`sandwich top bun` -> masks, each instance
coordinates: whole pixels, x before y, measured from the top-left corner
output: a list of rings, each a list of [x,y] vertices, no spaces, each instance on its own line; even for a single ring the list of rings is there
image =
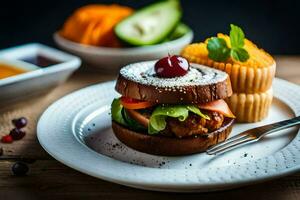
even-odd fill
[[[120,70],[115,89],[122,95],[128,97],[141,100],[158,103],[166,103],[170,104],[175,103],[186,103],[190,104],[205,103],[229,97],[232,93],[231,85],[229,77],[226,73],[215,69],[192,63],[191,62],[190,69],[186,75],[172,78],[158,78],[154,70],[155,61],[149,61],[147,62],[142,62],[128,65]]]

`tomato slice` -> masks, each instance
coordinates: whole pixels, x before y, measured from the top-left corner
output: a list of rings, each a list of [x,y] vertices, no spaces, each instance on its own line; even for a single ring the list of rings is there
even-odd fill
[[[123,106],[127,109],[142,109],[146,108],[151,107],[156,104],[151,102],[139,100],[127,97],[122,96],[120,99],[122,101],[120,101]]]
[[[226,102],[222,99],[218,100],[211,102],[199,105],[200,110],[201,109],[213,111],[218,112],[222,114],[226,117],[233,118],[235,118],[234,114],[231,111]]]

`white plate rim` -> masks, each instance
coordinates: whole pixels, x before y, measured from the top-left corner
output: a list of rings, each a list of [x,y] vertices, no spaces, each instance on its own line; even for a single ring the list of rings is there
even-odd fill
[[[185,177],[192,172],[189,170],[159,169],[136,166],[133,168],[141,168],[134,173],[146,172],[154,175],[151,179],[141,179],[141,174],[128,175],[113,173],[108,173],[104,170],[99,170],[95,171],[91,168],[84,168],[90,165],[81,165],[75,160],[68,160],[68,158],[62,156],[55,150],[51,149],[48,142],[44,137],[47,132],[45,129],[47,118],[53,109],[60,105],[64,101],[66,101],[73,96],[85,93],[87,94],[100,86],[114,85],[114,82],[107,82],[85,88],[70,94],[53,103],[43,114],[38,122],[37,131],[38,140],[44,149],[54,158],[70,167],[82,172],[98,178],[117,183],[133,187],[152,190],[163,191],[189,192],[192,191],[210,191],[236,187],[244,185],[251,184],[268,180],[283,176],[300,170],[300,155],[298,157],[300,149],[300,135],[298,130],[297,136],[284,148],[272,155],[256,160],[254,167],[262,165],[262,166],[266,166],[270,159],[275,159],[281,166],[277,169],[264,174],[262,171],[263,167],[259,169],[257,174],[250,173],[246,173],[244,177],[238,177],[231,173],[228,173],[229,176],[223,177],[221,179],[203,180],[200,183],[199,180],[192,177]],[[292,99],[286,97],[295,91],[300,92],[300,87],[299,86],[281,79],[275,78],[273,83],[274,89],[274,96],[289,106],[294,111],[295,115],[299,115],[300,111],[300,104],[299,106],[300,97],[296,97]],[[90,156],[98,159],[103,156],[91,150],[83,149],[80,143],[72,141],[71,148],[78,148],[80,149]],[[168,180],[163,177],[158,178],[154,176],[167,170],[167,173],[175,173],[181,171],[189,171],[179,175],[173,180]],[[125,171],[133,167],[131,164],[123,163],[122,161],[122,166],[127,168]],[[214,172],[202,172],[195,169],[193,173],[201,175],[201,174],[206,173],[210,174]],[[285,154],[290,155],[286,159],[281,156]],[[121,161],[114,160],[113,163],[120,164]],[[114,159],[106,157],[111,161]],[[286,90],[281,90],[283,86]],[[280,90],[281,95],[277,95]],[[73,154],[70,150],[68,153]],[[236,166],[232,167],[230,168],[236,168]],[[239,168],[243,167],[242,164]],[[79,159],[81,157],[77,155]],[[276,156],[275,154],[280,154]],[[222,169],[223,171],[227,169]]]

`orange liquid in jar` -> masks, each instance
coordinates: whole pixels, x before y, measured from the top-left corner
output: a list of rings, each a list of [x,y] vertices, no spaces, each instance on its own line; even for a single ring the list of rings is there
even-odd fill
[[[27,72],[25,71],[27,70],[20,69],[13,66],[8,65],[0,64],[0,79],[2,79],[13,76]]]

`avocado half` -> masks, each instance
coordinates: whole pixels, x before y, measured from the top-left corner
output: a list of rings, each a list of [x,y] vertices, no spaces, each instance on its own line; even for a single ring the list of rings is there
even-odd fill
[[[115,26],[115,31],[116,35],[123,41],[131,45],[138,46],[151,45],[156,44],[162,41],[169,36],[172,31],[173,31],[181,19],[182,13],[180,4],[178,0],[168,0],[164,1],[150,5],[137,11],[132,15],[123,20]]]

